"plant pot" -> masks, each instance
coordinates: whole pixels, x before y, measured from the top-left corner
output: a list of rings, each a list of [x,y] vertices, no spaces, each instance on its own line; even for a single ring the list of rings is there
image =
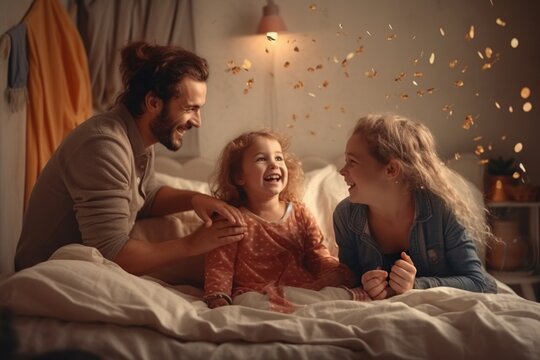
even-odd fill
[[[498,240],[492,243],[487,252],[486,266],[490,269],[500,271],[509,271],[518,269],[524,266],[528,251],[528,243],[524,238],[520,236],[517,221],[497,220],[493,221],[493,233]]]

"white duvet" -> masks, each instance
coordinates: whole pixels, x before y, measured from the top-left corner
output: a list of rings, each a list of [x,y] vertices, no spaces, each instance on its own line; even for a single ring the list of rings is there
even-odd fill
[[[347,349],[364,357],[458,359],[473,358],[500,359],[508,358],[537,359],[540,353],[540,305],[511,294],[479,294],[448,288],[436,288],[428,290],[415,290],[388,300],[368,302],[338,301],[325,301],[302,307],[292,314],[284,314],[241,306],[230,306],[209,310],[199,297],[200,290],[190,287],[171,287],[148,278],[137,277],[127,273],[114,263],[104,259],[97,250],[79,245],[69,245],[56,252],[50,260],[17,273],[0,284],[0,305],[7,306],[19,316],[52,318],[65,324],[86,324],[99,331],[100,327],[114,334],[113,327],[121,338],[130,327],[145,328],[154,337],[159,333],[184,345],[188,342],[219,343],[272,343],[276,347],[297,344],[336,351]],[[141,336],[139,331],[132,336]]]

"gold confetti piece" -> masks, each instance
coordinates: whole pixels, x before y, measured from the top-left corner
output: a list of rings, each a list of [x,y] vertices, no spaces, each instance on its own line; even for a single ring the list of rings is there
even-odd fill
[[[514,145],[514,152],[516,153],[520,153],[523,149],[524,146],[523,145],[521,142],[519,142]]]
[[[335,55],[333,58],[334,63],[339,63],[339,61]]]
[[[483,54],[479,51],[477,51],[478,56],[482,59],[484,59],[484,58]]]
[[[311,97],[315,98],[316,96],[314,93],[310,92],[308,92],[308,95]]]
[[[423,91],[422,90],[418,90],[417,93],[418,96],[421,97],[424,95]]]
[[[311,115],[308,113],[307,112],[304,116],[305,119],[309,119]]]
[[[495,106],[498,107],[496,108],[500,110],[501,108],[500,104],[496,101],[495,102]]]
[[[407,100],[409,97],[409,95],[407,94],[401,94],[400,98],[403,100]]]
[[[473,141],[477,142],[475,141],[479,141],[484,137],[480,136],[475,136],[477,137],[473,138]]]
[[[324,110],[330,110],[331,109],[331,105],[326,105],[325,107],[324,105]]]
[[[315,72],[315,69],[313,67],[309,67],[308,66],[307,71],[311,73]]]
[[[453,69],[454,68],[455,68],[458,62],[458,60],[456,59],[454,60],[453,60],[449,63],[449,67]]]
[[[467,130],[469,130],[474,123],[474,117],[473,119],[472,115],[467,115],[464,120],[462,127],[463,128]]]
[[[496,24],[500,26],[504,27],[506,26],[506,22],[503,20],[499,18],[496,19]]]
[[[242,66],[243,69],[247,71],[251,68],[252,64],[248,59],[244,59]]]
[[[438,29],[440,30],[441,37],[442,35],[444,37],[445,36],[445,32],[443,28]]]
[[[327,88],[329,85],[329,83],[326,79],[320,86],[319,84],[319,88]]]
[[[491,69],[492,65],[491,63],[486,63],[482,66],[482,70],[487,70]]]
[[[371,78],[373,78],[377,76],[377,72],[376,70],[372,68],[372,69],[364,73],[366,77]]]
[[[490,47],[486,47],[484,53],[485,51],[485,54],[488,59],[492,57],[493,51]]]
[[[435,88],[429,88],[426,90],[428,94],[433,94],[435,90]]]
[[[341,23],[337,25],[340,27],[338,28],[343,29],[343,25]]]
[[[418,77],[422,77],[423,75],[423,73],[421,72],[414,72],[413,75],[413,77],[418,78]]]
[[[413,63],[416,64],[420,61],[418,59],[414,59]]]
[[[489,159],[482,159],[480,160],[479,160],[478,164],[481,165],[486,165],[489,161]]]
[[[432,52],[429,59],[429,63],[432,64],[434,64],[435,60],[435,54],[433,53]]]
[[[519,45],[519,40],[517,38],[513,38],[510,43],[511,47],[513,48],[517,48]]]
[[[512,178],[515,179],[519,179],[521,175],[520,176],[519,172],[515,172],[512,174]]]
[[[522,171],[522,172],[526,173],[526,170],[524,165],[523,164],[522,162],[521,164],[520,162],[519,167]]]
[[[387,36],[387,40],[389,41],[393,40],[397,38],[397,34],[391,34]]]
[[[347,53],[346,59],[347,61],[352,59],[355,55],[355,53],[351,52],[348,54]]]
[[[464,84],[463,80],[457,80],[459,81],[455,81],[454,84],[455,86],[459,87],[463,87],[464,85]]]
[[[394,81],[399,82],[397,81],[401,81],[404,78],[406,74],[403,72],[402,72],[396,77],[395,77]]]
[[[287,128],[293,128],[294,126],[294,125],[289,123],[289,124],[286,125]]]
[[[359,54],[357,53],[362,53],[363,51],[363,46],[358,47],[355,51],[355,53]]]
[[[302,81],[298,81],[297,83],[293,85],[293,88],[296,89],[301,89],[305,86],[304,85]]]
[[[528,102],[524,103],[522,108],[524,112],[530,112],[532,109],[532,104],[531,102]]]
[[[366,32],[371,38],[372,34],[367,30],[366,31]]]
[[[466,65],[462,68],[461,73],[465,73],[467,71],[468,67],[468,65]]]
[[[418,86],[418,83],[417,82],[413,80],[413,82],[412,80],[413,85]]]
[[[477,97],[481,96],[480,95],[479,92],[476,92],[475,95]]]
[[[265,52],[268,53],[269,53],[269,52],[268,48],[265,48]]]
[[[295,52],[299,52],[299,50],[298,46],[295,46],[294,49]]]
[[[530,88],[526,87],[523,87],[520,92],[520,96],[524,99],[526,99],[531,95],[531,91]]]
[[[462,157],[461,156],[459,153],[455,153],[454,155],[454,159],[457,160],[458,160]]]
[[[513,113],[513,108],[514,107],[510,106],[509,105],[508,110],[510,113]]]
[[[485,152],[484,147],[481,145],[477,145],[475,150],[475,154],[478,156],[479,156]]]
[[[316,134],[316,132],[312,130],[308,133],[311,135],[315,136]]]
[[[465,37],[466,40],[470,40],[474,39],[475,35],[475,29],[474,25],[471,25],[469,30]]]
[[[318,64],[316,67],[316,70],[319,70],[323,68],[323,65],[322,64]]]
[[[340,112],[342,113],[346,113],[347,112],[345,107],[340,107]]]
[[[283,65],[284,68],[288,68],[290,66],[290,62],[288,61],[286,61]]]
[[[317,10],[317,8],[316,4],[312,4],[310,5],[309,6],[309,10],[313,11]]]
[[[391,24],[388,24],[389,29],[392,30],[393,30],[393,28]]]
[[[267,40],[273,42],[273,41],[277,41],[278,37],[278,34],[275,32],[267,32],[266,34]]]
[[[506,135],[502,135],[504,136],[501,136],[501,140],[504,140],[502,141],[506,140],[507,136],[506,138]]]

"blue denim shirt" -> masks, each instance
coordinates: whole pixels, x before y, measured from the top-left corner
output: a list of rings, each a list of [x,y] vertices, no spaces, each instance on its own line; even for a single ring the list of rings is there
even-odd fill
[[[415,202],[415,217],[410,233],[409,254],[417,270],[414,288],[423,289],[440,286],[447,286],[475,292],[497,293],[497,285],[493,278],[484,271],[473,241],[467,234],[463,226],[459,224],[452,212],[439,197],[426,190],[418,190],[414,192]],[[383,266],[383,256],[376,241],[366,232],[367,226],[367,205],[352,203],[347,197],[337,205],[333,217],[336,240],[339,247],[339,259],[354,272],[358,284],[363,273]]]

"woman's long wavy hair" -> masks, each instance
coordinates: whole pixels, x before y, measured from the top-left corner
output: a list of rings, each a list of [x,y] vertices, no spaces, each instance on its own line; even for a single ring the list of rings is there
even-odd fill
[[[116,102],[124,104],[133,117],[137,118],[144,113],[144,100],[147,93],[152,92],[166,103],[172,98],[180,95],[178,85],[186,76],[198,81],[207,81],[209,74],[207,61],[192,52],[176,46],[152,45],[142,41],[136,41],[122,48],[120,69],[124,88],[123,92],[117,97]]]
[[[288,182],[285,188],[279,195],[280,200],[290,202],[301,200],[304,175],[300,161],[294,155],[288,151],[290,144],[287,138],[280,134],[267,130],[261,130],[259,131],[247,132],[242,134],[227,144],[221,154],[218,162],[218,166],[211,179],[212,189],[212,194],[218,198],[236,206],[245,206],[247,202],[247,195],[242,187],[236,183],[242,174],[242,164],[244,155],[246,151],[253,143],[256,138],[262,137],[277,141],[281,146],[284,158],[285,164],[288,170]]]
[[[437,154],[434,139],[431,132],[425,125],[397,115],[369,115],[359,119],[352,134],[359,134],[366,140],[371,155],[380,163],[386,165],[393,159],[399,163],[401,170],[400,180],[413,189],[425,188],[431,191],[441,198],[480,249],[482,245],[487,245],[493,237],[487,222],[487,212],[486,208],[474,201],[474,195],[465,179],[445,165]],[[460,194],[455,188],[456,182],[460,191],[470,192]]]

